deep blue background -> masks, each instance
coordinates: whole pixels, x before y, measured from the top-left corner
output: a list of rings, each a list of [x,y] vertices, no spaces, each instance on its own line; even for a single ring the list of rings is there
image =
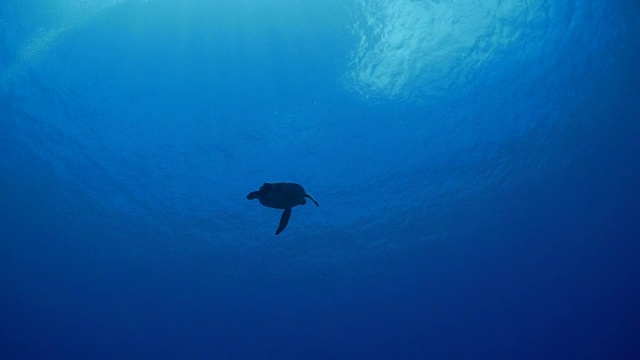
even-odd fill
[[[194,358],[634,359],[640,357],[640,283],[638,271],[640,228],[640,12],[635,1],[456,1],[239,0],[193,1],[163,0],[61,1],[11,0],[0,3],[0,353],[5,359]],[[301,182],[322,206],[295,207],[289,227],[278,238],[273,235],[280,213],[244,199],[265,181]]]

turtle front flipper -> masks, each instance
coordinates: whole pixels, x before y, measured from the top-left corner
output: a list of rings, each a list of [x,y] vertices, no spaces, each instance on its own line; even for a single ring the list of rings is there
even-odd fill
[[[309,194],[305,194],[305,197],[309,198],[310,200],[314,202],[315,205],[319,207],[319,203]]]
[[[279,235],[286,227],[288,223],[291,216],[292,210],[292,208],[288,208],[283,211],[280,221],[279,226],[276,231],[274,235]]]

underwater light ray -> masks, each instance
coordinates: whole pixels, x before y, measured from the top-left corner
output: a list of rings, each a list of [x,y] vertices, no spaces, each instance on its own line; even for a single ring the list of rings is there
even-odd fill
[[[42,61],[42,60],[52,47],[66,34],[71,32],[89,22],[93,18],[101,13],[125,2],[127,0],[113,0],[111,1],[81,1],[71,4],[64,2],[59,3],[60,7],[61,19],[58,25],[47,29],[39,29],[23,44],[17,52],[13,60],[0,75],[0,87],[4,88],[14,79]]]

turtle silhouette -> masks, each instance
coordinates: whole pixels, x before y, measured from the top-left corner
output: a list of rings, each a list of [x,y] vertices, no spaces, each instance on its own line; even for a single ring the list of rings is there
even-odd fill
[[[276,230],[275,235],[280,234],[286,227],[291,216],[292,208],[298,205],[305,205],[307,197],[317,206],[319,206],[318,202],[310,195],[306,193],[304,188],[300,185],[295,183],[279,182],[281,183],[264,183],[258,191],[253,191],[246,196],[248,200],[258,199],[263,206],[284,210],[282,214],[278,228]]]

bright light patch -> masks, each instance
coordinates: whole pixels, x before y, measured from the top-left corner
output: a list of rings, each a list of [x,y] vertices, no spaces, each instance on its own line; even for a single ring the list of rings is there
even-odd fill
[[[533,3],[526,0],[494,0],[478,1],[474,0],[442,1],[389,0],[381,3],[375,1],[363,2],[364,22],[356,25],[356,32],[360,39],[359,45],[352,55],[353,68],[349,74],[350,82],[353,88],[364,97],[384,97],[400,100],[406,100],[439,93],[456,85],[463,85],[474,78],[474,73],[501,50],[519,38],[522,22],[530,21]]]

